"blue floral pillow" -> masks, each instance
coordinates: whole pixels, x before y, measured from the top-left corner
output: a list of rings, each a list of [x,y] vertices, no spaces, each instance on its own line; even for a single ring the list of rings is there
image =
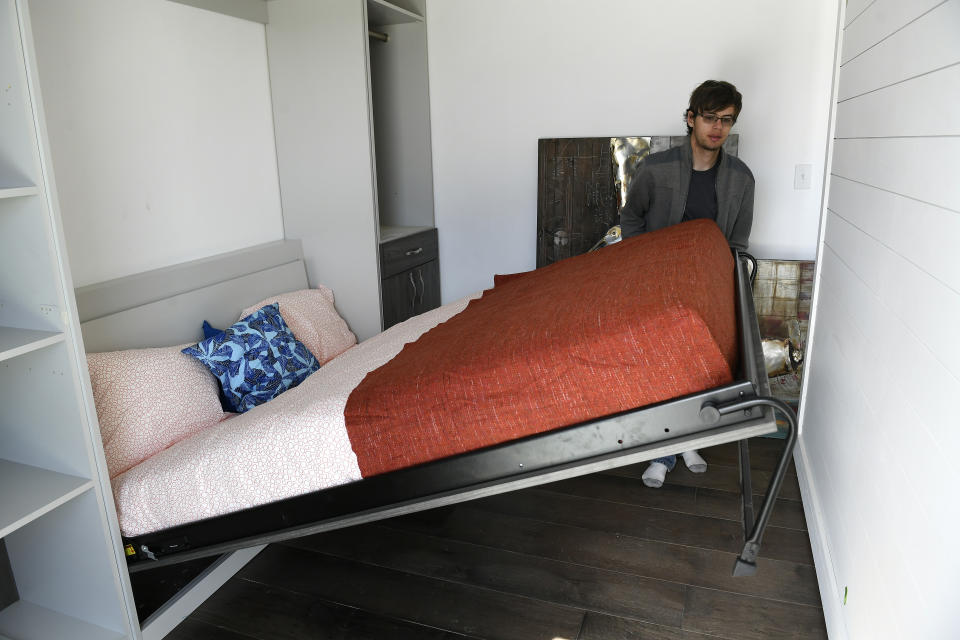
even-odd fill
[[[204,320],[202,326],[203,335],[205,340],[214,337],[218,337],[224,331],[211,326],[208,321]]]
[[[319,363],[307,348],[295,338],[280,315],[277,304],[265,306],[218,334],[182,350],[186,354],[197,358],[219,379],[225,396],[233,411],[241,413],[270,400],[298,384],[319,367]]]
[[[203,336],[205,340],[210,338],[222,336],[224,332],[222,329],[218,329],[210,325],[208,321],[204,320],[202,326]],[[227,400],[221,385],[218,393],[218,397],[222,408],[224,412],[233,412],[234,409],[231,403]]]

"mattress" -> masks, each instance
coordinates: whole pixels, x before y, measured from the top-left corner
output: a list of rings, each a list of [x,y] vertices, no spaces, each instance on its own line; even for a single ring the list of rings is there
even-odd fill
[[[460,314],[422,336],[381,367],[369,374],[349,397],[345,422],[364,478],[682,396],[731,382],[738,352],[735,303],[734,262],[725,238],[713,221],[697,220],[626,240],[602,250],[567,259],[535,271],[502,279]]]
[[[346,351],[290,390],[270,402],[208,428],[146,460],[112,480],[121,533],[131,537],[328,488],[397,469],[674,398],[731,382],[737,351],[733,260],[721,231],[710,221],[694,221],[645,235],[529,273],[497,278],[492,289],[408,320]]]

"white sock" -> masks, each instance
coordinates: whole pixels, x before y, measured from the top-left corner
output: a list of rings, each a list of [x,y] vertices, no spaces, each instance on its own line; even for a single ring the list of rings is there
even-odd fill
[[[704,473],[707,469],[707,463],[699,454],[696,450],[691,450],[693,451],[683,452],[682,456],[687,467],[692,473]]]
[[[645,471],[642,476],[643,483],[647,486],[653,488],[658,488],[662,486],[667,472],[667,468],[663,463],[657,462],[652,462]]]

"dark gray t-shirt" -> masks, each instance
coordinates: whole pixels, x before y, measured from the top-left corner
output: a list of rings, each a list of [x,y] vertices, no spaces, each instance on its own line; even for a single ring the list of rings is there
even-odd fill
[[[703,218],[716,220],[718,211],[716,195],[716,180],[719,163],[715,163],[710,169],[703,171],[692,170],[691,179],[685,208],[682,220],[686,221]]]

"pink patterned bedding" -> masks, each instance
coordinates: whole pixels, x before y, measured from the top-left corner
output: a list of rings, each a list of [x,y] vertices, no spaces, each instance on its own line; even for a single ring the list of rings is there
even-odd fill
[[[344,352],[307,378],[303,383],[263,405],[209,427],[159,453],[114,478],[112,484],[121,531],[126,536],[136,536],[342,484],[362,478],[344,424],[344,409],[349,395],[369,371],[378,368],[429,329],[462,311],[471,298],[465,298],[404,322]]]

